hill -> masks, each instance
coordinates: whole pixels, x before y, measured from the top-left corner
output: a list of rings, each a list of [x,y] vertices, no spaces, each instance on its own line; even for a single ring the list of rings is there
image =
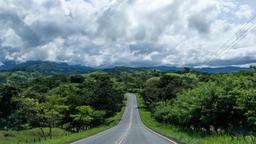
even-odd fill
[[[80,65],[70,65],[66,63],[61,63],[45,61],[29,61],[22,63],[17,63],[14,61],[5,61],[1,67],[0,65],[0,70],[3,71],[12,71],[19,70],[32,71],[47,74],[60,74],[58,73],[67,74],[80,74],[93,71],[95,70],[94,68],[82,66]]]
[[[45,61],[29,61],[22,63],[17,63],[14,61],[7,61],[3,62],[3,65],[0,65],[0,71],[14,71],[18,70],[29,71],[37,72],[45,74],[80,74],[94,71],[98,70],[102,70],[106,72],[128,71],[141,70],[156,70],[164,72],[175,71],[183,71],[184,69],[183,67],[167,66],[163,66],[143,67],[116,67],[101,69],[103,68],[95,68],[79,65],[70,65],[66,63],[62,63]],[[190,70],[194,71],[210,73],[228,73],[232,72],[247,71],[251,69],[247,68],[229,66],[228,67],[208,68],[195,68],[191,67]]]
[[[210,68],[211,67],[207,68],[208,67],[202,68],[190,68],[190,70],[199,72],[212,73],[229,73],[243,71],[247,71],[251,70],[248,68],[236,67],[230,66],[226,66],[228,67],[224,67]],[[157,67],[151,67],[148,69],[152,69],[159,70],[164,72],[173,71],[181,71],[185,69],[181,67],[175,67],[163,66],[159,66]]]

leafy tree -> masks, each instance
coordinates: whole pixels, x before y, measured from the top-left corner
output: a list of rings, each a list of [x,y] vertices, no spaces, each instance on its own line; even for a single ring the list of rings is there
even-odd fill
[[[183,91],[178,92],[177,97],[174,101],[160,102],[156,108],[154,112],[154,117],[159,121],[172,124],[178,125],[183,127],[201,130],[203,129],[208,131],[221,129],[224,130],[243,129],[254,130],[255,122],[255,107],[256,99],[254,98],[256,93],[255,89],[256,87],[255,83],[249,79],[249,77],[233,75],[234,74],[222,74],[220,75],[214,75],[214,82],[207,82],[201,83],[197,86],[191,89],[186,89]]]
[[[239,123],[242,125],[246,127],[248,128],[246,129],[252,129],[250,130],[256,131],[256,108],[255,110],[256,104],[256,89],[252,89],[248,90],[238,90],[237,92],[239,93],[239,97],[237,97],[237,109],[238,109],[244,112],[243,117],[245,117],[245,121],[242,122],[244,123]]]
[[[66,100],[66,98],[59,95],[52,95],[47,97],[47,101],[48,102],[44,103],[45,114],[47,125],[48,128],[49,126],[49,135],[51,139],[52,137],[52,128],[56,127],[58,123],[62,120],[64,111],[66,111],[68,108],[68,106],[64,105],[64,103]]]
[[[79,130],[87,129],[90,125],[90,124],[93,120],[92,113],[93,115],[93,109],[89,106],[79,106],[76,108],[78,112],[79,113],[75,114],[71,115],[71,116],[74,120],[74,125],[76,129],[77,132],[81,131]]]
[[[40,128],[42,134],[45,139],[46,139],[46,135],[43,129],[43,128],[47,126],[45,111],[45,109],[44,105],[40,104],[38,101],[38,100],[30,98],[20,98],[15,101],[18,101],[18,108],[16,112],[14,114],[15,124],[16,127],[21,129],[25,128],[29,128],[36,127]]]
[[[95,81],[92,86],[93,96],[88,99],[88,101],[93,108],[97,110],[104,110],[106,111],[106,115],[109,116],[113,115],[115,112],[119,111],[123,103],[122,102],[124,97],[122,92],[115,88],[114,85],[113,81],[111,79],[110,75],[106,74],[96,74],[98,75],[93,75],[93,77],[95,80]]]
[[[75,76],[71,76],[70,79],[71,83],[83,83],[85,79],[83,76],[79,75],[73,75]]]
[[[97,126],[101,124],[105,123],[105,119],[106,113],[105,111],[96,111],[94,110],[92,114],[93,120],[91,123],[92,126]]]
[[[160,96],[161,90],[159,87],[158,89],[159,85],[160,78],[156,77],[155,77],[153,78],[152,78],[146,81],[145,86],[145,87],[142,94],[144,102],[145,102],[145,106],[151,110],[155,107],[157,101],[158,102],[160,100]]]
[[[164,101],[168,101],[173,100],[176,98],[177,94],[185,89],[187,89],[191,88],[195,86],[197,82],[197,77],[194,75],[188,73],[183,75],[174,73],[168,73],[166,74],[165,74],[160,77],[154,77],[146,81],[143,92],[142,93],[143,99],[145,103],[146,106],[152,111],[154,111],[154,109],[158,102]]]
[[[14,113],[16,108],[17,104],[14,100],[14,98],[19,96],[20,89],[14,86],[10,86],[6,85],[7,86],[0,87],[0,126],[4,126],[5,128],[9,129],[11,125],[10,118],[11,114]]]
[[[256,66],[251,65],[250,68],[254,70],[255,72],[256,70]]]

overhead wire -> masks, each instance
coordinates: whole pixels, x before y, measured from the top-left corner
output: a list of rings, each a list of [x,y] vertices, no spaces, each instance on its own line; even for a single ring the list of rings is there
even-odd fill
[[[205,65],[212,65],[210,64],[214,61],[212,60],[218,56],[221,56],[228,51],[235,47],[238,43],[239,42],[245,38],[248,34],[256,28],[255,26],[256,26],[255,24],[256,20],[256,15],[253,17],[239,28],[237,32],[235,33],[236,37],[232,37],[232,38],[227,40],[224,44],[219,47],[215,53],[216,54],[214,54],[206,61]]]

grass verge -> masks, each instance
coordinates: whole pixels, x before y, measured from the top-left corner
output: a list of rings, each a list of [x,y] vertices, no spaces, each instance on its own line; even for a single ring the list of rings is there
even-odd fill
[[[108,129],[112,127],[117,124],[121,120],[123,113],[125,109],[125,105],[124,104],[121,111],[116,114],[115,116],[111,117],[106,120],[107,125],[102,125],[98,127],[92,128],[85,131],[83,131],[79,133],[74,133],[68,132],[62,129],[56,128],[53,129],[53,137],[52,139],[48,138],[45,140],[42,138],[41,133],[39,128],[31,129],[32,130],[14,131],[0,131],[0,144],[65,144],[84,138],[91,136]],[[43,131],[47,132],[50,130],[46,127]]]
[[[247,137],[239,136],[233,137],[229,135],[225,134],[219,135],[221,134],[214,134],[208,135],[210,134],[204,134],[197,132],[188,131],[174,126],[160,123],[151,117],[151,113],[145,109],[144,108],[143,102],[141,97],[137,94],[137,97],[140,114],[142,120],[145,125],[151,129],[169,138],[178,142],[178,143],[191,144],[255,144],[256,142],[256,138],[255,137],[245,136]]]

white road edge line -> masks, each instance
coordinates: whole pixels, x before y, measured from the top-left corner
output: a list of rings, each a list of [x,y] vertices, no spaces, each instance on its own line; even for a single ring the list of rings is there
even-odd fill
[[[146,129],[158,136],[165,140],[174,144],[178,144],[178,143],[172,140],[171,140],[168,138],[154,131],[143,124]]]
[[[68,144],[77,144],[85,140],[86,139],[92,138],[93,139],[97,136],[104,136],[108,135],[111,131],[117,127],[118,126],[115,126],[111,128],[96,134],[88,137],[87,138],[83,138],[75,141],[71,143]]]
[[[146,126],[145,125],[142,120],[141,119],[140,117],[141,122],[142,121],[142,125],[148,130],[154,134],[169,142],[173,144],[178,144],[178,143],[172,140],[171,140],[168,138],[154,131]],[[138,104],[137,100],[137,96],[136,99],[136,103]],[[140,113],[138,110],[139,114],[140,116]]]
[[[131,128],[132,124],[133,114],[133,108],[134,102],[132,101],[131,107],[130,118],[128,128],[124,134],[122,135],[120,139],[117,139],[119,140],[114,143],[116,144],[122,144],[127,137]]]

